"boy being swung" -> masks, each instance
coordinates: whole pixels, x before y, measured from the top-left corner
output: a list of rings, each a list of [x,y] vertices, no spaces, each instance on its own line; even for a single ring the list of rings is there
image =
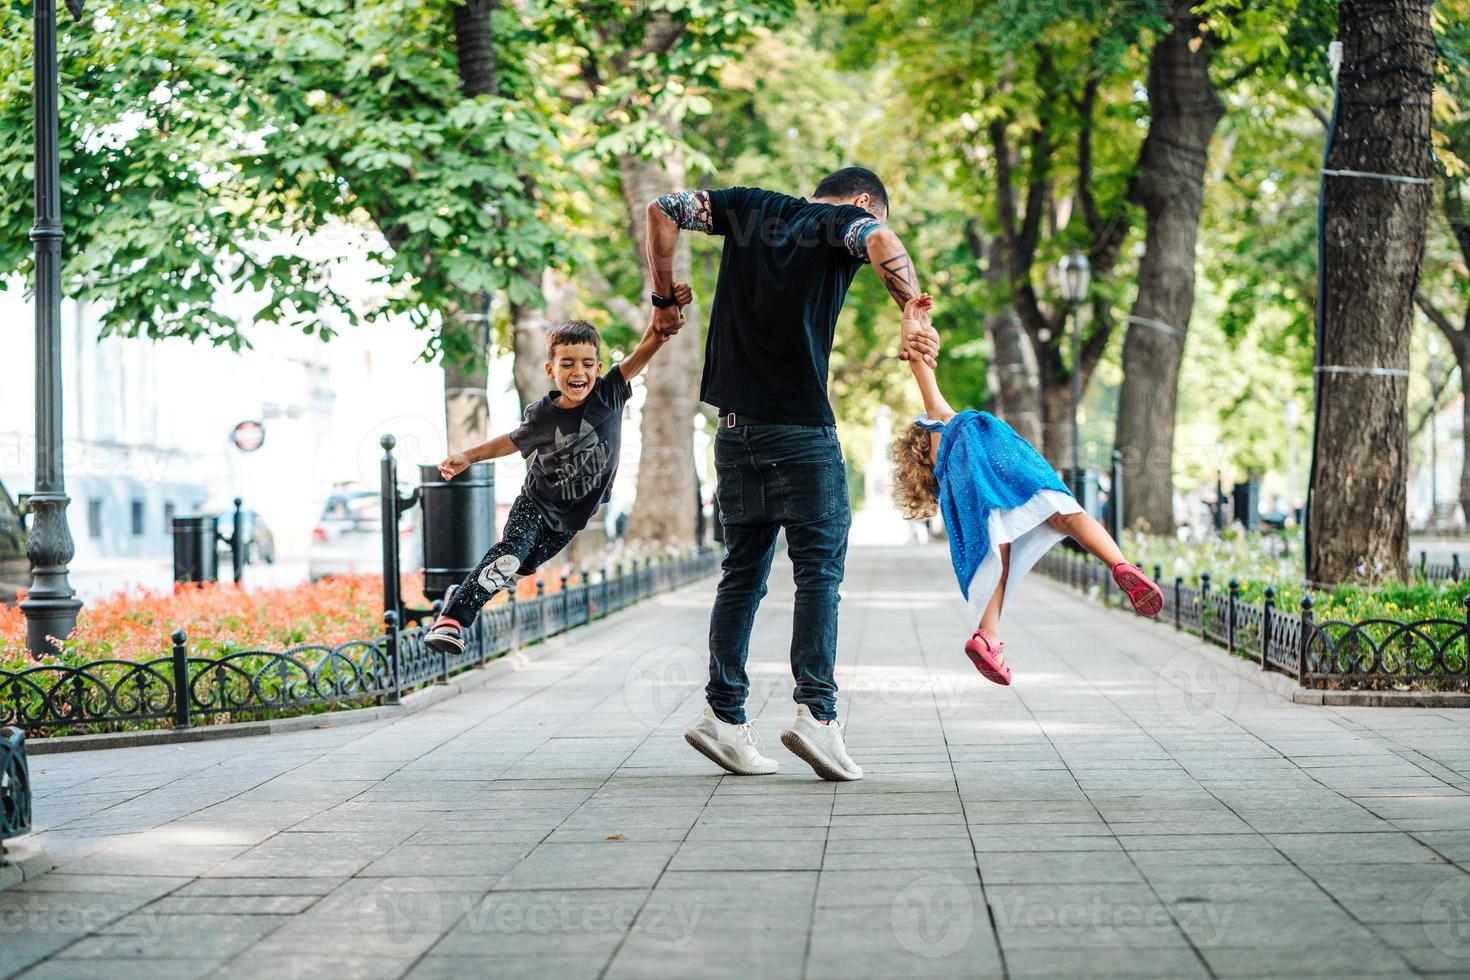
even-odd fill
[[[435,650],[456,652],[464,650],[463,631],[472,624],[480,609],[499,591],[510,586],[564,549],[606,500],[617,472],[624,402],[631,393],[630,384],[660,348],[683,324],[682,313],[666,325],[648,328],[634,352],[602,376],[599,333],[585,321],[564,322],[548,332],[546,371],[557,387],[529,407],[518,428],[464,451],[452,453],[439,464],[440,475],[450,480],[474,463],[520,452],[527,458],[527,478],[507,517],[501,539],[450,596],[424,643]],[[689,285],[675,285],[674,298],[681,309],[693,299]]]

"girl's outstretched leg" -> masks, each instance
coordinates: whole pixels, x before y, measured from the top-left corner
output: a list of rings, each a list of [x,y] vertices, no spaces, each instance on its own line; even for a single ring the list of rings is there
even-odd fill
[[[1085,513],[1078,512],[1071,514],[1054,514],[1047,522],[1054,530],[1072,537],[1081,546],[1108,566],[1115,580],[1128,597],[1135,610],[1144,616],[1157,616],[1163,605],[1163,591],[1138,567],[1126,561],[1117,543],[1101,524]]]
[[[999,545],[1001,560],[1001,573],[999,583],[991,597],[982,616],[980,624],[966,645],[966,652],[972,662],[984,677],[998,684],[1007,685],[1011,682],[1011,671],[1004,659],[1004,643],[998,639],[999,627],[1009,570],[1010,544]]]
[[[1071,537],[1083,548],[1111,568],[1125,559],[1117,543],[1100,523],[1084,512],[1068,514],[1054,514],[1046,521],[1054,530]]]

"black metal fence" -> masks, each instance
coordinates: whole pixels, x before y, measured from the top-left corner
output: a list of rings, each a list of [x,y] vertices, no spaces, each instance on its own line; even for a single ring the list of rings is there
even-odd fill
[[[488,605],[465,635],[465,650],[452,655],[426,647],[423,626],[437,611],[403,605],[398,524],[422,498],[418,487],[406,496],[399,491],[393,436],[382,436],[381,484],[384,633],[380,636],[334,646],[308,645],[282,651],[250,650],[204,657],[191,656],[188,637],[181,631],[171,634],[171,654],[144,661],[101,659],[79,664],[41,664],[14,671],[0,670],[0,724],[46,733],[114,727],[188,727],[227,720],[236,721],[325,706],[396,702],[404,693],[623,608],[642,599],[711,575],[718,569],[718,552],[706,549],[656,561],[650,558],[561,578],[559,591],[547,595],[544,580],[538,578],[535,597]],[[236,500],[235,526],[239,542],[240,500]]]
[[[1470,595],[1465,596],[1465,615],[1459,619],[1431,618],[1407,622],[1383,618],[1352,622],[1315,620],[1311,595],[1304,595],[1295,611],[1276,607],[1276,589],[1267,587],[1260,603],[1241,600],[1239,583],[1232,579],[1222,591],[1206,572],[1199,575],[1196,584],[1187,585],[1181,576],[1167,584],[1158,565],[1152,570],[1165,595],[1160,618],[1237,654],[1258,661],[1263,668],[1288,673],[1304,686],[1318,688],[1470,690]],[[1108,570],[1094,558],[1054,548],[1036,566],[1042,573],[1083,591],[1099,588],[1106,602],[1115,588]]]
[[[0,852],[3,852],[3,841],[29,832],[31,828],[31,792],[24,740],[24,732],[15,728],[2,728],[0,732]]]
[[[1429,559],[1427,551],[1421,550],[1415,570],[1420,577],[1430,581],[1450,581],[1459,582],[1463,577],[1463,570],[1460,556],[1457,552],[1450,554],[1448,560],[1437,558],[1432,563]]]
[[[711,575],[718,567],[718,553],[709,550],[657,562],[650,559],[561,580],[562,589],[548,596],[540,582],[534,598],[499,603],[486,608],[467,633],[464,653],[446,656],[423,645],[424,626],[401,624],[397,612],[387,611],[383,636],[334,646],[305,646],[283,651],[245,651],[210,657],[191,656],[184,632],[173,633],[171,655],[145,661],[97,660],[79,665],[46,664],[0,673],[0,724],[51,731],[154,722],[180,728],[223,719],[241,720],[267,713],[345,703],[392,703],[409,691],[618,610],[640,600]]]

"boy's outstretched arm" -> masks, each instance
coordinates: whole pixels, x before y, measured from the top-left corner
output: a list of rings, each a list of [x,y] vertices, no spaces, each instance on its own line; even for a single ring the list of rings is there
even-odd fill
[[[518,452],[508,433],[494,437],[486,442],[462,451],[450,453],[438,466],[441,476],[448,481],[467,469],[474,463],[502,457]]]
[[[660,347],[669,340],[672,335],[659,330],[656,323],[651,322],[634,351],[616,366],[629,383],[643,370]],[[692,289],[688,283],[673,283],[672,293],[677,303],[677,309],[682,317],[682,309],[692,301]]]
[[[956,414],[943,396],[938,386],[934,369],[921,358],[909,358],[909,365],[920,390],[926,413],[930,418],[939,421],[947,421]],[[905,302],[903,330],[905,334],[921,329],[920,324],[928,324],[928,312],[934,303],[928,294],[920,294]]]
[[[905,360],[911,360],[913,355],[919,356],[928,367],[934,368],[940,347],[939,336],[929,324],[926,307],[921,318],[911,324],[908,318],[908,304],[921,295],[913,262],[899,237],[885,225],[878,225],[864,236],[861,243],[874,270],[898,306],[905,311],[901,356]]]

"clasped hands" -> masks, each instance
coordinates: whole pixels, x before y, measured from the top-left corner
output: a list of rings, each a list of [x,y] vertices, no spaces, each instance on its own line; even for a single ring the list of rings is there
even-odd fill
[[[666,340],[678,333],[685,323],[684,307],[692,301],[692,289],[689,284],[676,282],[673,286],[672,294],[676,305],[663,308],[653,308],[650,326],[661,337]]]
[[[931,369],[936,366],[936,359],[940,349],[940,339],[930,320],[930,312],[933,307],[933,297],[926,293],[922,293],[906,301],[903,310],[902,337],[903,345],[899,359],[907,361],[917,354]]]

